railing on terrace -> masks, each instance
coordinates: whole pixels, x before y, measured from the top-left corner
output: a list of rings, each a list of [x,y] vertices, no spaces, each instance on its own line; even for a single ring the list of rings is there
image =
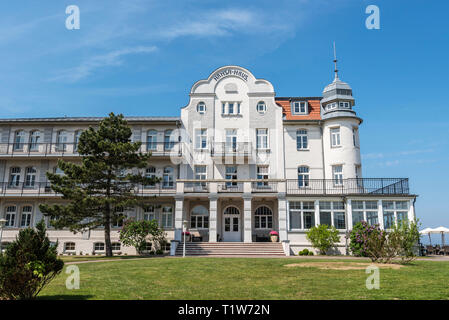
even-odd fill
[[[222,182],[218,184],[218,192],[227,193],[242,193],[243,191],[243,182]]]
[[[261,182],[252,182],[252,192],[277,192],[278,188],[278,183],[280,182],[263,181],[259,181]]]
[[[6,182],[0,183],[0,196],[37,196],[60,195],[55,193],[51,187],[50,182]],[[150,195],[170,193],[176,193],[176,182],[162,182],[151,185],[138,185],[133,188],[134,193],[141,196]]]
[[[232,143],[220,142],[211,143],[210,151],[211,149],[211,156],[249,156],[252,152],[252,146],[251,142],[236,142]]]
[[[325,194],[332,195],[359,194],[397,195],[402,195],[409,194],[409,183],[408,178],[355,178],[351,179],[345,179],[341,180],[329,179],[287,180],[287,194],[294,195],[321,195]]]
[[[52,142],[44,143],[0,143],[0,156],[34,156],[32,155],[41,156],[78,156],[77,143],[75,142],[66,142],[56,143]],[[182,156],[182,143],[173,141],[168,142],[142,142],[140,150],[142,152],[151,152],[153,156],[168,156],[175,155]]]

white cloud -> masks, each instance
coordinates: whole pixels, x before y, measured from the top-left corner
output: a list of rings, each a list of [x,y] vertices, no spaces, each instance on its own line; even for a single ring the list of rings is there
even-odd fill
[[[108,53],[101,55],[97,55],[89,58],[76,67],[63,70],[56,76],[50,79],[52,81],[64,81],[75,82],[90,75],[97,69],[105,67],[118,66],[122,65],[124,60],[124,56],[132,54],[146,54],[151,53],[157,50],[157,47],[153,46],[145,47],[147,46],[137,46],[139,47],[128,48],[112,51]]]

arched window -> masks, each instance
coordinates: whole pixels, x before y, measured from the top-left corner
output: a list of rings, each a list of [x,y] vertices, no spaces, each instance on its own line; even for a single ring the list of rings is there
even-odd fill
[[[32,213],[32,206],[26,205],[27,206],[23,206],[22,209],[21,216],[20,227],[30,227],[31,223]]]
[[[298,187],[300,188],[309,186],[309,167],[305,166],[301,166],[299,167],[298,168]]]
[[[256,106],[257,112],[258,112],[262,114],[266,112],[267,109],[266,106],[265,102],[261,101],[260,100],[257,104],[257,108]]]
[[[231,206],[229,207],[227,207],[224,212],[225,215],[229,214],[230,215],[239,215],[240,213],[237,207]]]
[[[152,166],[149,166],[145,171],[145,177],[149,179],[153,179],[156,178],[156,168]],[[156,185],[155,184],[151,185],[149,184],[144,186],[146,187],[144,188],[148,189],[152,189],[156,187]]]
[[[16,218],[17,208],[15,205],[9,205],[11,206],[7,206],[5,212],[5,221],[6,219],[5,227],[14,227]]]
[[[144,220],[148,221],[157,220],[155,209],[154,205],[149,205],[144,207]]]
[[[272,224],[273,219],[273,215],[271,209],[266,206],[262,206],[258,208],[257,208],[255,212],[255,228],[258,229],[271,229],[273,226],[273,222]]]
[[[64,152],[66,151],[68,136],[67,131],[63,130],[60,130],[57,134],[57,138],[56,145],[57,151]]]
[[[157,150],[157,131],[152,129],[147,131],[147,150],[149,151],[154,150],[152,151]]]
[[[25,140],[25,133],[23,130],[19,130],[15,132],[14,144],[13,149],[16,151],[22,151]]]
[[[36,130],[34,131],[32,131],[30,135],[30,139],[29,150],[32,151],[38,151],[39,149],[40,140],[41,136],[40,135],[40,131]]]
[[[76,247],[74,242],[67,242],[65,243],[64,244],[64,250],[65,252],[70,251],[75,251],[75,249]]]
[[[35,185],[36,177],[36,173],[37,171],[35,167],[27,167],[25,170],[25,187],[28,188],[33,188]]]
[[[173,188],[174,186],[174,169],[171,167],[165,167],[163,171],[163,188]]]
[[[112,227],[117,228],[123,227],[123,223],[126,217],[126,216],[124,213],[124,208],[120,206],[114,209],[115,213],[115,214],[112,219]]]
[[[296,133],[297,149],[298,150],[303,150],[308,149],[308,141],[307,130],[303,129],[299,129]]]
[[[10,170],[9,186],[10,188],[14,188],[19,187],[20,182],[21,168],[19,167],[12,167]]]
[[[166,130],[164,133],[164,149],[168,151],[173,149],[174,143],[173,137],[172,136],[173,130]]]
[[[78,130],[75,132],[74,139],[74,151],[78,151],[78,146],[80,137],[82,133],[82,130]]]
[[[209,226],[209,212],[206,207],[205,207],[201,205],[197,205],[192,209],[191,214],[191,223],[190,227],[192,228],[196,228],[200,229],[202,228],[207,229]]]
[[[197,112],[201,114],[204,114],[206,111],[206,104],[203,102],[199,102],[197,105]]]

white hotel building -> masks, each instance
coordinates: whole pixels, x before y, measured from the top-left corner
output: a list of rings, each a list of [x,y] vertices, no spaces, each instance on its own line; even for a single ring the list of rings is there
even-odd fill
[[[171,241],[173,255],[182,236],[183,221],[198,242],[193,242],[188,248],[192,254],[196,249],[203,253],[272,253],[273,249],[258,243],[267,239],[270,231],[279,231],[279,241],[277,250],[288,255],[311,246],[306,237],[307,229],[318,224],[334,225],[341,232],[341,240],[337,248],[342,255],[347,252],[346,234],[356,222],[363,220],[387,228],[397,219],[415,219],[414,206],[416,196],[410,193],[407,178],[363,178],[360,151],[359,128],[363,121],[357,115],[351,87],[336,76],[334,81],[323,89],[323,97],[276,97],[273,85],[269,81],[256,78],[250,71],[238,66],[224,66],[214,71],[207,79],[196,82],[190,90],[188,105],[182,108],[180,117],[127,117],[128,123],[132,127],[133,141],[142,141],[142,151],[152,151],[152,156],[145,173],[161,177],[161,182],[155,186],[142,186],[138,192],[151,205],[144,210],[140,206],[123,214],[138,219],[157,219]],[[38,204],[61,202],[60,196],[53,193],[46,178],[46,172],[56,170],[57,160],[79,161],[77,142],[80,133],[88,127],[97,125],[101,118],[38,118],[0,119],[0,217],[7,220],[3,233],[3,243],[12,242],[21,228],[35,225],[43,217]],[[49,226],[48,232],[52,241],[58,240],[60,252],[71,254],[100,254],[104,252],[104,234],[102,228],[76,234],[66,230],[56,230]],[[114,225],[112,235],[114,251],[124,254],[134,254],[134,248],[121,246],[118,235],[121,225]]]

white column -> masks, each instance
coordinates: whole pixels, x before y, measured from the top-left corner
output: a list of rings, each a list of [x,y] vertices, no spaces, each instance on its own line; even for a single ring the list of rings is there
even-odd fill
[[[218,197],[216,194],[212,194],[209,197],[209,242],[217,242],[217,203]]]
[[[382,200],[378,200],[378,218],[379,226],[383,231],[384,227],[383,213]]]
[[[408,221],[410,222],[415,221],[416,218],[415,213],[414,203],[414,199],[411,199],[410,201],[408,215]]]
[[[279,195],[278,198],[278,211],[279,231],[279,240],[282,241],[287,240],[288,236],[287,235],[287,201],[285,195]]]
[[[315,225],[319,225],[320,223],[320,217],[319,212],[320,214],[319,205],[319,200],[315,200],[314,202],[315,214]]]
[[[175,199],[175,240],[181,241],[182,232],[183,226],[183,205],[184,197],[182,196],[176,196]]]
[[[246,242],[252,242],[252,218],[251,220],[252,212],[252,196],[250,195],[246,195],[244,194],[242,198],[244,199],[244,215],[243,232],[244,230],[243,237],[243,241]]]
[[[347,215],[347,228],[348,230],[352,230],[353,228],[352,208],[352,200],[348,198],[346,206]]]

